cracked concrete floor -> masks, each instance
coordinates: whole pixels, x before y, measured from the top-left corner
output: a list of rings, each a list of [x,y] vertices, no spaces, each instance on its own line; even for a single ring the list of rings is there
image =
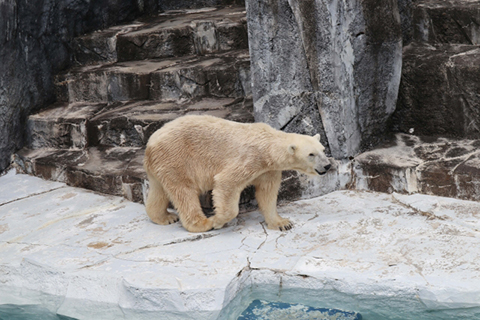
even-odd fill
[[[413,301],[411,305],[398,304],[396,311],[400,319],[410,319],[408,313],[428,311],[438,319],[444,319],[436,310],[456,312],[456,319],[463,319],[458,310],[467,310],[466,319],[480,319],[480,203],[417,194],[409,195],[348,191],[339,191],[314,199],[299,201],[278,207],[279,214],[291,219],[295,225],[291,231],[283,232],[266,229],[261,215],[257,211],[241,214],[223,229],[200,234],[189,233],[179,225],[159,226],[150,222],[144,211],[144,206],[116,197],[103,195],[10,172],[0,178],[0,303],[41,304],[59,314],[81,319],[150,319],[155,316],[165,319],[235,319],[247,302],[243,301],[236,307],[230,303],[253,287],[267,291],[277,299],[300,299],[298,293],[289,295],[288,291],[300,288],[314,292],[310,302],[321,307],[347,308],[368,314],[380,297],[404,297]],[[331,290],[350,298],[340,302],[321,293]]]

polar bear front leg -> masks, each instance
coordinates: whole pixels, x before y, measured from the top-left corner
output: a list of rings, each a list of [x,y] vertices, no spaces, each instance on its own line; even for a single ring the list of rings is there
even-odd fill
[[[278,215],[277,210],[277,202],[278,192],[280,187],[282,174],[281,171],[270,171],[263,174],[254,180],[252,184],[255,186],[256,192],[255,194],[260,210],[264,216],[266,222],[269,229],[285,231],[291,229],[294,225],[288,220]]]

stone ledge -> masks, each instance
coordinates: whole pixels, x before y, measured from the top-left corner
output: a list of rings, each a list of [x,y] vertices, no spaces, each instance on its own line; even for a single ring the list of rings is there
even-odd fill
[[[280,214],[291,219],[295,226],[291,231],[282,232],[265,229],[262,215],[257,212],[241,214],[225,228],[201,234],[190,234],[178,225],[158,226],[149,221],[142,206],[117,197],[99,195],[83,190],[64,186],[60,188],[41,179],[10,173],[0,178],[0,209],[3,213],[0,222],[0,297],[9,303],[42,304],[62,315],[83,319],[117,319],[126,316],[132,319],[167,318],[174,315],[180,319],[229,319],[228,314],[238,315],[255,298],[356,311],[367,317],[386,318],[393,313],[404,319],[415,316],[421,320],[458,319],[474,319],[479,310],[480,276],[476,261],[480,260],[477,246],[480,235],[479,203],[422,195],[381,194],[369,192],[339,191],[319,198],[291,203],[278,208]],[[41,194],[15,193],[19,188],[44,190]],[[384,310],[385,305],[394,306],[394,310]]]
[[[248,49],[201,56],[189,56],[157,60],[130,61],[86,66],[73,68],[55,77],[56,90],[58,101],[79,102],[107,102],[137,100],[162,100],[189,99],[207,96],[220,97],[243,97],[251,95],[250,80],[250,65]]]
[[[153,17],[146,17],[125,25],[117,26],[79,37],[74,40],[74,51],[75,61],[80,65],[88,64],[149,59],[156,58],[164,58],[218,52],[248,48],[245,7],[228,7],[226,8],[206,8],[202,10],[186,10],[168,11]]]
[[[397,134],[396,145],[367,152],[356,157],[354,161],[354,188],[362,190],[370,190],[384,192],[419,193],[479,201],[480,195],[480,140],[461,140],[444,138],[420,137],[402,134]]]
[[[141,147],[145,145],[150,135],[167,122],[187,114],[207,114],[239,122],[253,122],[252,105],[251,98],[204,98],[176,102],[140,101],[119,102],[110,104],[86,103],[58,103],[36,114],[29,116],[27,136],[29,141],[28,145],[29,149],[50,148],[66,149],[71,148],[85,148],[89,146],[126,147]]]
[[[122,196],[131,201],[143,202],[146,175],[143,169],[143,158],[144,150],[140,148],[94,148],[83,150],[38,149],[34,150],[23,149],[13,156],[13,162],[17,172],[25,173],[39,177],[46,180],[62,182],[68,185],[87,189],[112,195]]]

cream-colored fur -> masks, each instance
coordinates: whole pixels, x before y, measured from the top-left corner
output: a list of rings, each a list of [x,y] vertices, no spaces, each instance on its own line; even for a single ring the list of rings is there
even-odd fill
[[[324,153],[324,147],[320,144],[318,134],[314,137],[278,131],[265,124],[260,123],[248,124],[238,123],[210,116],[185,116],[168,123],[151,136],[146,147],[144,166],[148,176],[150,189],[146,204],[146,211],[151,220],[158,224],[168,224],[178,221],[177,215],[166,211],[170,200],[177,210],[182,225],[190,232],[202,232],[214,228],[218,229],[238,215],[238,205],[241,191],[250,184],[256,187],[256,198],[268,227],[272,229],[289,230],[292,226],[290,221],[279,216],[276,209],[277,197],[283,170],[296,170],[311,175],[323,174],[330,168],[329,162]],[[212,190],[215,215],[209,218],[204,216],[199,200],[199,195]]]

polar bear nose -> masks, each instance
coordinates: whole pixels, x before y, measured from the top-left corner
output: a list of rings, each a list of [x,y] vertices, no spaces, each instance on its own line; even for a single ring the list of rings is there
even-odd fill
[[[329,164],[324,167],[325,171],[327,171],[331,168],[331,164]]]

